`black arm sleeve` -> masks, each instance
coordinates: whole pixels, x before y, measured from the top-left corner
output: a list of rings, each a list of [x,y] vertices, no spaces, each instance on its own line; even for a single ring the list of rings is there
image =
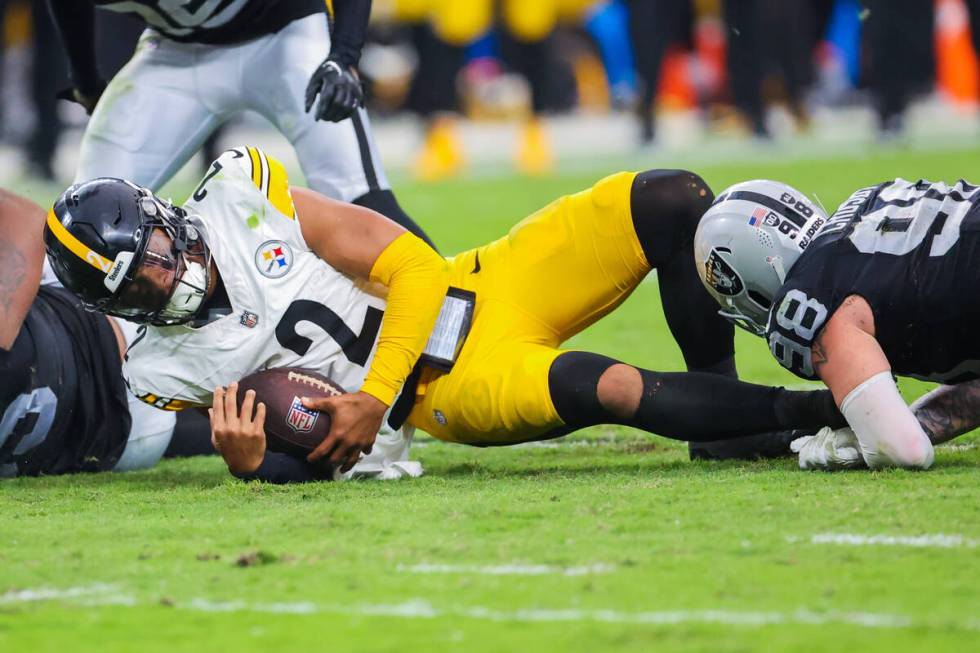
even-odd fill
[[[245,481],[254,480],[259,480],[275,484],[297,483],[317,481],[332,480],[332,469],[326,465],[312,464],[303,459],[281,453],[267,451],[263,461],[257,470],[250,474],[233,474],[238,478]]]
[[[94,6],[87,0],[48,0],[48,5],[67,54],[72,83],[83,95],[96,92],[100,85],[100,76],[97,69],[95,47],[95,23]]]
[[[371,0],[333,0],[333,28],[331,36],[331,44],[330,57],[348,67],[356,67],[359,61],[364,43],[372,5]]]

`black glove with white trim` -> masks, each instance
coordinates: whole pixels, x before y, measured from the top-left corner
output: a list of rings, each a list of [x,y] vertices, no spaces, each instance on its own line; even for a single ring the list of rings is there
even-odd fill
[[[305,112],[310,112],[319,94],[319,100],[314,111],[314,119],[336,122],[349,118],[358,107],[363,106],[363,91],[361,83],[353,67],[345,66],[333,57],[328,57],[314,72],[306,89],[305,102]]]

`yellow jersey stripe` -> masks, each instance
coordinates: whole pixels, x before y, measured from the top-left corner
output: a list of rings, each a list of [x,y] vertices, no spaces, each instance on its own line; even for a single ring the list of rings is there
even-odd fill
[[[291,219],[295,219],[295,210],[289,188],[288,177],[283,164],[274,157],[265,156],[269,172],[269,181],[266,195],[270,202],[283,215]]]
[[[52,209],[47,214],[47,225],[58,241],[78,257],[104,273],[108,273],[112,265],[112,261],[97,253],[79,240],[64,227]]]
[[[260,187],[260,192],[268,198],[269,177],[270,173],[267,157],[261,149],[255,148],[259,158],[262,167],[261,172],[262,184]]]
[[[262,185],[262,166],[256,148],[250,147],[246,147],[250,158],[252,169],[252,181],[261,191]]]
[[[192,405],[190,402],[182,400],[175,399],[171,399],[163,408],[170,411],[182,411],[188,408]]]

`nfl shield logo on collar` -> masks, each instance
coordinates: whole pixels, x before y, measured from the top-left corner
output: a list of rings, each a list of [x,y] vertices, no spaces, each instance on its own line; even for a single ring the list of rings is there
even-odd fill
[[[286,417],[286,421],[289,427],[294,431],[298,433],[311,431],[318,417],[318,411],[309,409],[302,405],[301,399],[295,396]]]
[[[248,328],[254,328],[257,324],[259,319],[259,315],[246,310],[242,312],[240,319],[240,324]]]

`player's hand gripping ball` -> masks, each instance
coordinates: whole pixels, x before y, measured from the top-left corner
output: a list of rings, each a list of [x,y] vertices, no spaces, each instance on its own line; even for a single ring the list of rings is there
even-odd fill
[[[265,429],[268,450],[304,458],[326,438],[330,430],[331,420],[328,414],[305,407],[300,400],[304,397],[317,398],[332,397],[345,394],[345,390],[326,376],[314,371],[300,368],[275,368],[257,372],[243,378],[239,383],[238,396],[240,401],[250,389],[256,391],[256,402],[264,402],[266,406]]]

